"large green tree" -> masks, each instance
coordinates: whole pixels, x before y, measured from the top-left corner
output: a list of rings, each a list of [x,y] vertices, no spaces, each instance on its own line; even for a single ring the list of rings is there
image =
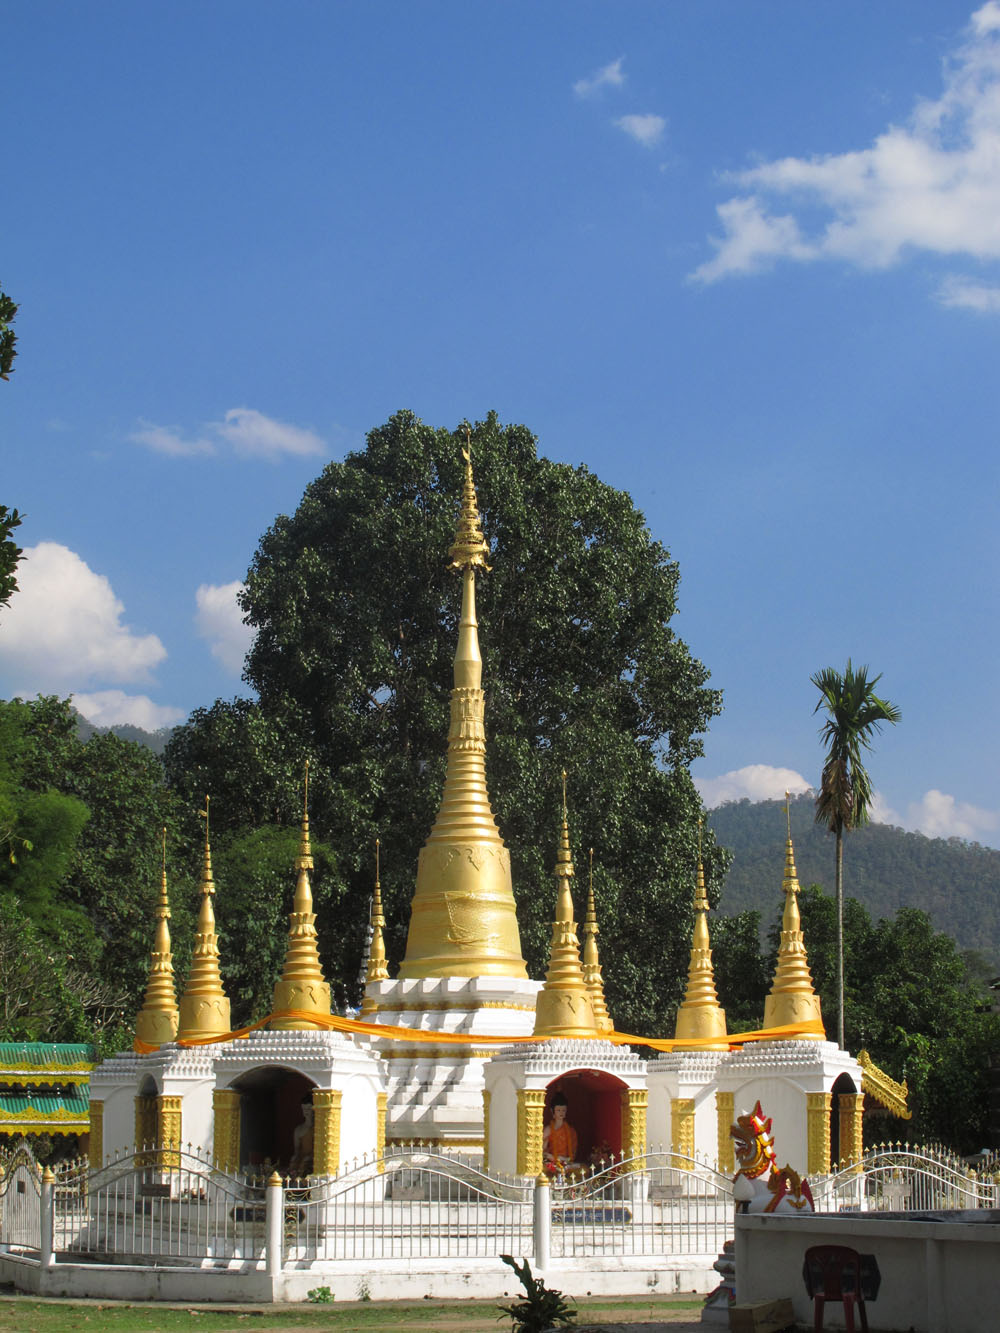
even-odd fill
[[[835,891],[837,912],[838,1040],[841,1047],[845,1044],[844,1000],[843,887],[843,849],[845,832],[868,823],[873,797],[872,783],[863,762],[863,750],[871,748],[873,736],[879,732],[883,723],[895,724],[901,717],[900,709],[874,692],[882,675],[869,679],[867,665],[855,670],[849,657],[843,674],[830,666],[810,677],[821,696],[814,711],[824,710],[827,715],[820,734],[827,751],[816,803],[816,821],[826,826],[836,839]]]
[[[0,288],[0,379],[8,381],[13,368],[13,362],[16,356],[16,337],[11,326],[19,306]]]
[[[688,770],[721,697],[707,686],[707,672],[672,631],[679,572],[628,497],[587,471],[539,458],[534,437],[523,426],[502,426],[492,414],[473,428],[471,452],[492,570],[479,580],[478,605],[487,697],[488,777],[497,818],[510,849],[524,948],[533,976],[544,972],[553,906],[552,870],[558,829],[560,769],[569,770],[573,846],[580,867],[591,845],[609,1002],[620,1027],[664,1031],[684,990],[700,804]],[[280,516],[262,539],[247,578],[243,606],[256,635],[246,672],[260,699],[255,705],[216,705],[182,728],[165,755],[171,782],[193,798],[190,775],[228,791],[229,810],[213,800],[213,817],[247,829],[266,811],[269,819],[297,819],[299,765],[309,755],[314,828],[333,850],[344,890],[337,922],[318,922],[361,953],[372,881],[375,837],[381,837],[390,958],[397,963],[403,951],[418,850],[430,830],[442,785],[461,582],[446,567],[461,492],[463,431],[435,430],[404,411],[370,433],[365,449],[329,466],[307,489],[294,516]],[[705,858],[714,894],[724,869],[725,855],[710,845]]]
[[[10,510],[6,505],[0,505],[0,608],[6,605],[18,587],[16,579],[16,568],[23,553],[12,535],[23,520],[17,509]]]

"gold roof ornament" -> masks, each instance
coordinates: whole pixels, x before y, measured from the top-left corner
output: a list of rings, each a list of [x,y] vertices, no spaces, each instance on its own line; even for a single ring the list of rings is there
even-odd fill
[[[318,941],[309,872],[315,867],[311,852],[308,807],[309,760],[304,765],[303,806],[300,851],[295,863],[297,882],[289,921],[288,938],[282,974],[273,989],[272,1012],[277,1016],[268,1024],[272,1030],[310,1030],[323,1026],[304,1018],[281,1017],[284,1012],[296,1011],[328,1018],[331,1012],[330,986],[324,978],[318,952]]]
[[[563,770],[563,803],[561,835],[555,870],[557,890],[556,912],[553,924],[549,966],[543,987],[537,996],[534,1035],[552,1037],[593,1037],[598,1033],[591,993],[583,974],[571,890],[571,882],[575,874],[570,850],[566,796],[566,774]]]
[[[765,1002],[764,1027],[768,1028],[817,1021],[822,1024],[821,1001],[814,989],[805,948],[798,903],[799,888],[790,827],[789,793],[786,791],[786,811],[787,833],[785,868],[783,887],[785,898],[777,964],[771,990]],[[795,1039],[825,1040],[825,1031],[813,1034],[802,1034]]]
[[[180,1002],[177,1038],[181,1040],[225,1035],[231,1030],[230,1015],[230,1002],[223,989],[219,965],[218,937],[212,901],[215,891],[211,860],[209,821],[210,798],[206,796],[204,810],[198,813],[205,821],[205,837],[200,906],[191,966],[186,986]]]
[[[383,913],[379,875],[380,867],[380,841],[376,838],[376,867],[371,916],[371,939],[366,976],[366,985],[389,979],[384,940],[385,917]],[[375,1012],[378,1007],[376,999],[366,990],[361,1009],[362,1016]]]
[[[166,865],[166,831],[165,826],[162,830],[162,862],[160,894],[156,912],[156,925],[148,981],[143,1005],[136,1019],[135,1035],[139,1041],[152,1046],[158,1046],[173,1041],[177,1034],[179,1014],[173,968],[169,924],[171,914],[169,906]]]
[[[433,828],[420,854],[405,956],[398,974],[399,979],[478,976],[527,978],[527,970],[522,954],[511,877],[509,852],[501,838],[490,804],[485,771],[486,750],[481,658],[475,604],[475,569],[486,568],[488,549],[481,526],[471,464],[471,434],[468,429],[462,504],[455,542],[449,551],[452,567],[462,571],[462,600],[451,702],[446,775],[441,803]]]
[[[912,1112],[908,1106],[908,1087],[905,1078],[901,1083],[894,1080],[875,1064],[867,1050],[863,1049],[858,1053],[857,1061],[862,1071],[861,1089],[895,1116],[907,1120],[912,1119]]]
[[[598,929],[593,888],[593,848],[589,848],[589,876],[587,904],[583,927],[582,971],[590,996],[597,1030],[601,1032],[613,1031],[613,1023],[607,1009],[597,943]]]
[[[707,1039],[725,1037],[727,1033],[726,1014],[718,1000],[714,979],[708,922],[709,903],[707,895],[701,844],[702,822],[699,818],[699,851],[697,864],[694,906],[695,915],[686,994],[676,1016],[675,1039],[690,1044],[693,1049]]]

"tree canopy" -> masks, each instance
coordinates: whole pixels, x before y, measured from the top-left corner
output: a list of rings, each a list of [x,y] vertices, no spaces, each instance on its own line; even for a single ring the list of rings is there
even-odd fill
[[[671,630],[680,571],[628,498],[587,471],[539,458],[534,437],[522,426],[502,426],[492,414],[473,428],[471,454],[492,569],[479,580],[478,603],[487,705],[488,781],[499,824],[509,846],[525,954],[534,976],[544,969],[554,897],[552,874],[558,829],[560,769],[569,770],[573,851],[582,870],[588,846],[595,847],[595,886],[610,1003],[620,1025],[663,1029],[681,996],[689,943],[699,803],[688,769],[721,696],[707,685],[708,673]],[[280,516],[262,538],[247,577],[243,606],[256,633],[245,675],[260,695],[257,703],[216,704],[181,729],[165,755],[170,780],[192,798],[191,771],[214,792],[213,811],[236,827],[297,820],[299,765],[309,755],[314,827],[336,855],[344,906],[334,929],[362,952],[376,836],[382,839],[389,956],[397,962],[403,950],[418,851],[429,831],[441,792],[460,589],[445,556],[454,535],[462,478],[461,433],[432,428],[403,411],[369,434],[366,448],[328,466],[308,487],[294,516]],[[707,871],[716,893],[726,858],[712,845],[706,849]]]

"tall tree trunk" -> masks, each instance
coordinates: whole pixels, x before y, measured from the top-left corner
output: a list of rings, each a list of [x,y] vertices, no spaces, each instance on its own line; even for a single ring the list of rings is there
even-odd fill
[[[841,1049],[845,1049],[845,1017],[843,916],[843,830],[839,828],[836,831],[836,867],[835,882],[837,925],[836,939],[837,947],[837,985],[838,1007],[838,1044]]]

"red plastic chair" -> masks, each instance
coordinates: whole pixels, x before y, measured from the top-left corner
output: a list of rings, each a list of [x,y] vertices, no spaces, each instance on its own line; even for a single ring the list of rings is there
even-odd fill
[[[809,1296],[814,1299],[814,1333],[820,1333],[823,1327],[825,1302],[838,1299],[843,1303],[847,1333],[854,1333],[854,1307],[857,1303],[863,1333],[868,1333],[868,1324],[861,1283],[861,1260],[858,1252],[846,1246],[829,1245],[812,1247],[806,1250],[803,1272]]]

